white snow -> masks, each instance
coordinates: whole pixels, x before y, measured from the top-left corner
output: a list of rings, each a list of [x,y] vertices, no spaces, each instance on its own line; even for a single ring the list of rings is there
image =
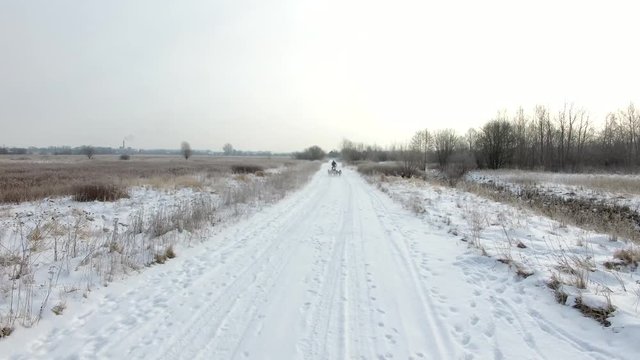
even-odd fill
[[[346,168],[341,177],[330,177],[321,169],[306,187],[258,213],[213,234],[206,242],[181,250],[177,258],[95,291],[90,297],[69,303],[64,315],[46,317],[33,329],[23,329],[0,341],[0,357],[13,359],[92,358],[142,359],[346,359],[350,358],[453,359],[635,359],[640,352],[638,316],[628,305],[620,305],[623,316],[612,318],[614,325],[607,329],[570,307],[557,304],[539,274],[521,280],[508,268],[460,240],[469,231],[464,218],[469,206],[491,218],[497,209],[520,218],[505,231],[526,243],[533,252],[521,261],[535,270],[545,267],[536,263],[549,248],[543,248],[540,236],[551,231],[564,232],[538,218],[449,190],[402,182],[383,184],[384,190],[402,203],[422,206],[417,216]],[[479,239],[485,243],[500,235],[493,224],[482,230]],[[602,240],[589,234],[584,237],[597,257]],[[569,229],[569,237],[579,230]],[[626,274],[634,280],[638,274]]]

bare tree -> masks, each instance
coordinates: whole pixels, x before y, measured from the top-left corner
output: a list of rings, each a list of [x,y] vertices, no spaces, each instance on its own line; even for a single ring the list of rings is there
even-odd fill
[[[420,166],[422,170],[426,170],[428,162],[428,154],[432,147],[432,143],[433,141],[432,136],[428,129],[424,129],[416,132],[413,137],[411,141],[411,147],[416,151],[421,154],[420,159]]]
[[[537,164],[540,166],[549,166],[552,153],[552,142],[553,126],[550,120],[549,111],[545,106],[537,105],[535,111],[534,130],[536,134],[536,145],[539,150]]]
[[[183,157],[187,160],[192,156],[192,150],[189,143],[185,141],[184,140],[181,144],[181,153]]]
[[[408,145],[403,145],[399,146],[398,151],[398,160],[400,161],[402,169],[400,176],[410,178],[416,175],[417,171],[421,165],[421,152],[414,147],[412,143]]]
[[[627,163],[636,165],[640,163],[640,113],[637,112],[633,103],[632,103],[627,107],[626,111],[621,111],[620,116],[623,122],[625,128],[626,138],[627,159]]]
[[[459,143],[458,138],[454,130],[450,129],[445,129],[436,131],[434,137],[434,147],[437,159],[440,166],[442,167],[446,166],[450,156],[455,152],[456,148]]]
[[[304,160],[319,160],[323,159],[326,155],[326,153],[323,149],[316,145],[315,145],[306,149],[302,152],[297,152],[293,154],[295,159]]]
[[[227,143],[223,146],[223,150],[224,154],[228,156],[233,154],[234,150],[234,149],[232,145],[233,144]]]
[[[90,159],[92,159],[95,154],[95,148],[92,146],[82,146],[81,151],[81,153],[85,155]]]
[[[479,140],[482,153],[487,166],[492,169],[497,169],[502,167],[509,163],[513,156],[515,145],[515,139],[513,125],[503,118],[493,120],[484,125]]]
[[[533,152],[530,146],[529,133],[530,129],[528,125],[529,122],[523,108],[520,107],[512,121],[512,125],[514,140],[514,157],[513,161],[517,167],[530,167],[533,161]]]

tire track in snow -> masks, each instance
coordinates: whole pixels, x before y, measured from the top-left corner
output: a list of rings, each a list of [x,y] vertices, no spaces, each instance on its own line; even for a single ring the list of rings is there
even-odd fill
[[[376,211],[377,219],[379,223],[385,231],[389,246],[395,256],[396,264],[402,269],[413,285],[413,289],[419,299],[423,307],[423,311],[429,330],[428,336],[432,336],[434,343],[435,349],[431,349],[430,355],[434,355],[434,358],[452,358],[456,356],[451,350],[456,348],[453,344],[448,327],[435,311],[436,306],[422,280],[417,266],[409,253],[406,242],[410,237],[401,229],[389,221],[384,216],[393,214],[377,193],[372,192],[370,198],[373,207]],[[363,180],[359,180],[363,182],[363,189],[366,185]]]
[[[341,267],[344,260],[345,238],[345,229],[352,216],[351,199],[351,190],[349,187],[349,208],[342,212],[340,231],[334,235],[331,250],[327,259],[325,269],[321,270],[323,281],[319,285],[318,290],[314,290],[319,298],[315,300],[316,305],[312,305],[308,321],[310,330],[304,337],[302,346],[304,359],[323,359],[344,357],[346,349],[340,342],[341,335],[344,330],[340,330],[340,324],[336,324],[336,319],[341,316],[339,312],[345,310],[336,309],[336,304],[340,304],[342,295],[341,272]],[[339,354],[330,354],[332,348],[340,348]],[[318,343],[317,339],[323,339],[322,343]]]
[[[454,358],[456,354],[454,349],[459,348],[454,345],[455,341],[450,335],[451,331],[449,324],[444,321],[436,311],[437,307],[436,302],[430,294],[436,294],[435,290],[427,288],[423,279],[426,275],[421,275],[420,267],[431,273],[428,267],[417,265],[410,251],[413,243],[407,244],[412,241],[413,237],[395,224],[393,217],[410,215],[406,211],[399,212],[391,209],[384,203],[392,201],[386,198],[382,199],[383,195],[360,179],[363,184],[362,188],[371,188],[370,199],[377,216],[377,221],[384,230],[391,251],[395,256],[396,264],[400,270],[401,268],[411,282],[414,290],[421,303],[429,331],[428,335],[432,337],[435,349],[430,349],[429,354],[437,358]],[[439,303],[444,301],[441,294]],[[422,262],[426,261],[423,257]]]
[[[238,338],[237,333],[227,335],[229,328],[224,328],[225,321],[229,318],[234,307],[238,308],[242,293],[259,282],[263,282],[257,298],[247,298],[250,303],[258,302],[267,296],[269,291],[286,265],[289,258],[295,249],[295,242],[293,237],[283,235],[299,226],[317,208],[321,194],[318,189],[314,195],[308,198],[298,206],[299,210],[288,209],[284,214],[291,216],[287,220],[270,239],[270,244],[260,256],[243,269],[231,284],[222,290],[219,297],[210,302],[210,306],[194,315],[183,333],[175,335],[173,340],[162,350],[158,354],[164,354],[162,358],[193,358],[199,356],[207,356],[209,351],[216,355],[231,354],[235,352],[234,342]],[[240,307],[239,311],[252,315],[256,312],[255,308],[248,312],[246,307]],[[261,238],[260,233],[253,231],[247,237]],[[285,258],[281,260],[281,249],[286,249]],[[223,340],[220,344],[215,342]]]
[[[319,263],[325,265],[316,269],[317,273],[322,274],[321,280],[313,291],[317,294],[315,301],[310,301],[311,305],[307,319],[308,328],[300,345],[302,357],[306,359],[351,358],[374,358],[378,346],[372,329],[376,328],[372,314],[374,306],[371,300],[370,290],[365,268],[362,236],[363,232],[362,215],[355,207],[359,199],[347,177],[342,186],[347,189],[341,196],[341,208],[338,230],[332,236],[331,248],[317,254]]]

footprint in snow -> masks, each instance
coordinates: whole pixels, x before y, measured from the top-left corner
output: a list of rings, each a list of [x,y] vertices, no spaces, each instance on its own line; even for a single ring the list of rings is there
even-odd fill
[[[396,344],[396,342],[392,335],[388,334],[386,334],[385,337],[390,343],[395,344]]]

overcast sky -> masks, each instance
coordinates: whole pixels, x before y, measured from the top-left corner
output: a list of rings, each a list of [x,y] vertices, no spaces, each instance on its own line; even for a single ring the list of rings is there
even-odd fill
[[[218,150],[228,141],[239,149],[290,151],[316,144],[326,149],[337,148],[342,138],[384,145],[404,141],[420,128],[454,128],[461,133],[490,119],[500,110],[515,111],[519,105],[530,111],[536,103],[558,108],[566,101],[588,109],[599,123],[606,113],[640,101],[640,6],[637,1],[489,0],[478,1],[274,0],[75,0],[0,0],[0,146],[83,145],[118,146],[125,137],[134,148],[177,148],[182,140],[188,140],[193,148]]]

